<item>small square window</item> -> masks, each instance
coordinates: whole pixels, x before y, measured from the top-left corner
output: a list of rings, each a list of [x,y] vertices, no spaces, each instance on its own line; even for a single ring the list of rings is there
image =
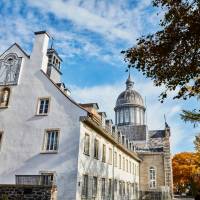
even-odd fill
[[[49,111],[49,109],[50,99],[48,98],[40,98],[39,100],[37,112],[38,115],[47,115]]]
[[[45,133],[44,141],[43,150],[43,151],[48,152],[57,152],[58,150],[58,141],[59,131],[57,130],[47,130]]]

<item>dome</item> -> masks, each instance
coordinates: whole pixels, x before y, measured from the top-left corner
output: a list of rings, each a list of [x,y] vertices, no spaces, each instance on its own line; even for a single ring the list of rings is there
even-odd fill
[[[142,98],[140,94],[137,91],[133,90],[125,90],[125,91],[121,93],[118,97],[116,102],[116,106],[120,106],[126,104],[131,104],[140,106],[144,107],[144,103]]]
[[[126,82],[126,90],[121,93],[118,97],[116,103],[116,107],[114,108],[115,112],[115,124],[118,126],[123,127],[121,126],[140,125],[144,125],[145,123],[145,108],[144,104],[143,99],[139,93],[133,89],[134,82],[132,81],[130,76],[130,72],[129,71],[129,76]]]
[[[133,86],[134,82],[131,80],[130,73],[129,76],[126,82],[126,90],[121,93],[118,97],[116,103],[116,107],[126,104],[132,104],[132,105],[144,107],[144,104],[143,99],[139,93],[137,91],[133,90]]]

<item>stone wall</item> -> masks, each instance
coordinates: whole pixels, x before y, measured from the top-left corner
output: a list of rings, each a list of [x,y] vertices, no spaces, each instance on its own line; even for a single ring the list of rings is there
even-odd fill
[[[161,186],[165,186],[165,180],[164,163],[163,153],[157,153],[153,152],[155,153],[139,153],[139,154],[143,161],[141,162],[140,167],[140,190],[143,191],[148,191],[149,189],[149,168],[151,167],[155,167],[156,171],[156,183],[157,181],[156,187],[157,185],[156,189],[160,189]]]
[[[0,185],[0,200],[56,200],[56,192],[57,190],[55,186],[40,186],[22,185],[7,185],[3,184],[5,185]]]

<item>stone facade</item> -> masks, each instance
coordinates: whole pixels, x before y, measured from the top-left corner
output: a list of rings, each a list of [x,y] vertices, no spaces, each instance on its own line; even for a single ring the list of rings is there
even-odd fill
[[[155,167],[157,176],[156,178],[157,180],[157,186],[164,186],[165,184],[165,179],[164,164],[164,160],[163,153],[139,153],[140,157],[142,160],[141,164],[140,165],[140,189],[143,191],[149,191],[149,167]]]
[[[57,190],[55,186],[39,186],[21,185],[0,185],[0,200],[56,200],[56,190]]]

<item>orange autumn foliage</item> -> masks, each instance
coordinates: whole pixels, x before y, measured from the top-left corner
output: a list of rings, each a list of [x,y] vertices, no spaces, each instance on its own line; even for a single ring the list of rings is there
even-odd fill
[[[200,176],[199,155],[196,153],[188,152],[184,152],[182,153],[177,154],[173,157],[172,164],[173,170],[173,174],[174,188],[175,192],[185,192],[186,189],[191,188],[194,186],[196,187],[194,188],[200,188]]]

